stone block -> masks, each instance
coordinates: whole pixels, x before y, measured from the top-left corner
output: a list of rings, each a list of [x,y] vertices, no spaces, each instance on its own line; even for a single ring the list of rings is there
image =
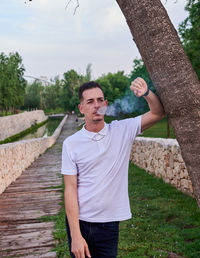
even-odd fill
[[[168,167],[167,169],[167,173],[165,174],[167,174],[167,178],[171,180],[172,178],[173,180],[173,170],[172,169]]]
[[[184,190],[188,189],[189,190],[190,189],[190,185],[189,180],[185,179],[182,179],[181,182],[181,188]]]

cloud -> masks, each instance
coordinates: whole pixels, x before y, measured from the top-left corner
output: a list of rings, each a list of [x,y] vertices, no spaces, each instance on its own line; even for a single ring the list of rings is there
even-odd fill
[[[132,39],[132,37],[123,15],[120,9],[115,1],[101,0],[102,1],[83,0],[79,0],[80,5],[74,16],[73,14],[77,4],[76,0],[72,0],[65,10],[68,0],[32,0],[31,2],[23,0],[0,0],[1,51],[7,52],[19,51],[28,74],[35,76],[45,75],[50,78],[58,74],[62,75],[66,71],[72,68],[83,74],[88,63],[92,63],[93,76],[98,78],[102,73],[113,72],[123,70],[127,73],[131,72],[133,59],[140,56],[140,55]],[[165,6],[176,27],[186,16],[184,6],[187,0],[179,1],[173,5],[173,0],[168,0]]]

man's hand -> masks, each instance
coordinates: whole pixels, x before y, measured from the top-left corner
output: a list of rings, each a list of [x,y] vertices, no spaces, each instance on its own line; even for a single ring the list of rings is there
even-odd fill
[[[134,93],[136,97],[140,97],[144,95],[147,92],[148,88],[147,84],[146,83],[142,78],[139,77],[135,79],[131,84],[130,88]]]
[[[88,246],[85,240],[82,236],[77,237],[79,238],[73,238],[72,241],[71,248],[71,252],[74,254],[76,258],[82,258],[89,257],[89,258],[91,257]]]

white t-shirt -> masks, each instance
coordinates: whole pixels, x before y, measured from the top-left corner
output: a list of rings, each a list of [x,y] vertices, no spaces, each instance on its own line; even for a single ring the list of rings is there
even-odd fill
[[[141,133],[141,116],[119,121],[114,121],[109,124],[105,124],[104,128],[100,132],[96,133],[88,131],[83,127],[82,129],[66,139],[63,143],[62,158],[62,175],[77,175],[79,214],[79,219],[88,222],[100,222],[121,221],[131,218],[131,214],[128,193],[128,170],[130,154],[133,142],[136,136]]]

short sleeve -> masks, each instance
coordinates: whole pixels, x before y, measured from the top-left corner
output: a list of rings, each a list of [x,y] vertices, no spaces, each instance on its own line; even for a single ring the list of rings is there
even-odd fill
[[[70,150],[68,145],[66,141],[64,141],[62,149],[62,163],[61,174],[66,175],[76,175],[77,173],[77,168],[74,160],[72,156],[72,152]]]
[[[119,130],[123,131],[126,137],[124,138],[131,140],[129,141],[133,142],[136,136],[141,133],[141,116],[137,116],[137,117],[125,119],[123,119],[119,121],[117,121],[116,125],[118,129]]]

